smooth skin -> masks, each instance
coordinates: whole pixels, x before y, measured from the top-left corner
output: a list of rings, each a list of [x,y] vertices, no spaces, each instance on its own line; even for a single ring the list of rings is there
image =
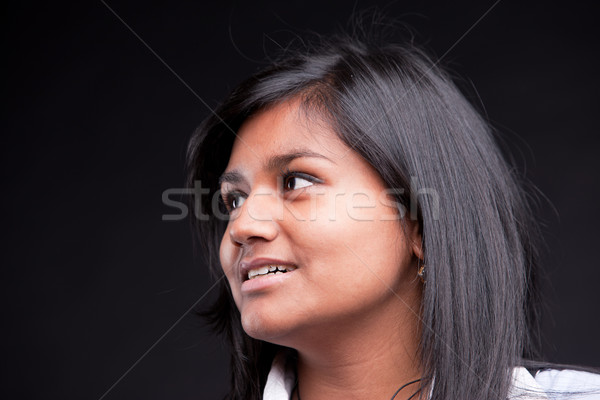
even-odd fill
[[[229,204],[230,220],[220,246],[220,260],[242,319],[243,328],[251,337],[296,349],[298,353],[298,383],[304,400],[334,399],[388,399],[401,385],[421,376],[418,353],[419,317],[422,284],[417,277],[418,261],[422,258],[421,239],[416,221],[402,218],[377,170],[340,140],[323,119],[308,114],[296,99],[276,105],[253,116],[242,125],[235,141],[221,188]],[[277,283],[254,290],[243,290],[244,277],[240,270],[240,263],[261,257],[275,258],[295,265],[297,269],[284,275]],[[397,395],[398,400],[408,398],[417,386],[412,385]]]

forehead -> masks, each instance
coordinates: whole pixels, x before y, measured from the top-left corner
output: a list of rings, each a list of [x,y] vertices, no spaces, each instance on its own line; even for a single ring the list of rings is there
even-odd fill
[[[309,150],[320,153],[329,158],[341,158],[349,149],[321,117],[308,115],[306,111],[301,107],[299,101],[289,101],[274,106],[258,113],[246,120],[239,130],[235,139],[227,169],[255,164],[264,164],[266,160],[276,155],[293,151]]]

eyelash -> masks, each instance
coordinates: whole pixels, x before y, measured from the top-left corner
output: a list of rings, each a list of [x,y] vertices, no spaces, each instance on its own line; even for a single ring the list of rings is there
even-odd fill
[[[310,175],[302,172],[288,169],[282,170],[282,178],[284,189],[285,191],[288,178],[300,178],[312,183],[321,183],[321,180]],[[237,196],[242,196],[246,194],[237,190],[232,190],[232,191],[224,193],[219,197],[223,203],[225,207],[225,211],[228,213],[238,208],[233,208],[233,202],[236,200]],[[291,190],[296,190],[294,189],[288,189]]]
[[[284,188],[285,190],[286,183],[288,178],[300,178],[312,183],[319,183],[323,182],[321,180],[303,172],[291,170],[286,168],[286,169],[282,171],[282,179]],[[290,189],[293,190],[295,189]]]

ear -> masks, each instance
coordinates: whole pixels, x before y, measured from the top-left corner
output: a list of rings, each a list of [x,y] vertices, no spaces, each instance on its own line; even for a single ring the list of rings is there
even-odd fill
[[[422,261],[424,260],[424,255],[421,230],[418,221],[410,221],[408,225],[409,240],[413,254]]]

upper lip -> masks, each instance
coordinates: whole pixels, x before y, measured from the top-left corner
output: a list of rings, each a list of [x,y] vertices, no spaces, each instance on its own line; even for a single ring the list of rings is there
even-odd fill
[[[248,279],[248,272],[253,269],[263,266],[268,265],[280,265],[284,266],[287,265],[292,266],[296,266],[294,263],[287,261],[280,260],[272,258],[259,257],[261,258],[255,258],[251,260],[247,261],[240,261],[240,268],[241,280],[244,281]]]

